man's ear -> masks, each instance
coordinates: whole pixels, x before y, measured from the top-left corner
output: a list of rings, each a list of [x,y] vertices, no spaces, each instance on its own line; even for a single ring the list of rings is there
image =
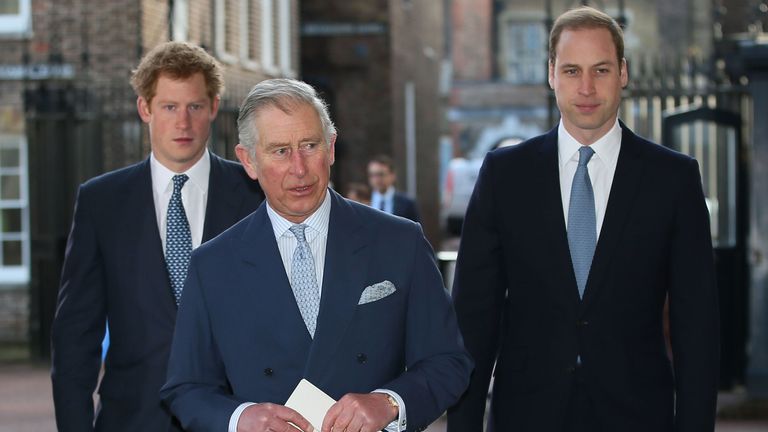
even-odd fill
[[[255,163],[252,159],[250,150],[242,144],[238,144],[235,148],[237,158],[240,161],[249,177],[254,180],[258,179]]]
[[[335,161],[335,143],[337,136],[336,134],[335,134],[331,136],[329,143],[329,151],[330,165],[333,165]]]
[[[150,106],[148,101],[141,96],[137,97],[137,110],[139,115],[143,122],[149,123],[151,119],[151,111]]]
[[[554,90],[554,84],[553,86],[554,76],[554,65],[552,61],[548,61],[548,82],[550,89]]]
[[[620,80],[621,86],[622,88],[626,88],[628,84],[629,76],[627,66],[628,68],[627,62],[625,58],[622,58],[620,66]]]
[[[212,99],[211,112],[211,121],[213,121],[217,115],[220,104],[220,96],[218,95]]]

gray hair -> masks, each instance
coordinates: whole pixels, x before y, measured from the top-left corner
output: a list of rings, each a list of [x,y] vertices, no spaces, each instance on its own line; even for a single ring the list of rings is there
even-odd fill
[[[237,124],[240,144],[246,147],[250,154],[254,156],[259,134],[256,127],[255,118],[262,109],[268,107],[275,107],[287,113],[291,113],[291,108],[298,104],[306,104],[314,108],[320,119],[324,139],[326,144],[330,143],[331,137],[336,134],[336,128],[329,115],[327,103],[319,97],[313,87],[302,81],[291,79],[278,78],[261,81],[252,88],[241,104]]]

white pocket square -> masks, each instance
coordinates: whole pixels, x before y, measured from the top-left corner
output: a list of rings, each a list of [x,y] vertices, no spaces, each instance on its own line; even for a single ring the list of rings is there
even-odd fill
[[[393,283],[387,280],[371,285],[365,288],[359,300],[358,305],[362,305],[376,301],[386,297],[394,293],[396,289]]]

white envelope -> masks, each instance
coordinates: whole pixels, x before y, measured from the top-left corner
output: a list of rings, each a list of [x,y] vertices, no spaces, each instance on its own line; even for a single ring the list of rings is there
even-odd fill
[[[296,387],[284,405],[296,411],[309,421],[315,430],[320,432],[323,420],[327,412],[336,401],[314,385],[305,379],[302,379]],[[297,426],[293,426],[300,430]]]

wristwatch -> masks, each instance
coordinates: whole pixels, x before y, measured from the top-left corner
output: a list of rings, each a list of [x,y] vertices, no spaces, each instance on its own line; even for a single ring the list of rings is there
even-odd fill
[[[396,414],[396,418],[399,414],[399,405],[396,399],[390,395],[389,394],[385,394],[390,405],[395,408],[395,409],[398,414]]]

